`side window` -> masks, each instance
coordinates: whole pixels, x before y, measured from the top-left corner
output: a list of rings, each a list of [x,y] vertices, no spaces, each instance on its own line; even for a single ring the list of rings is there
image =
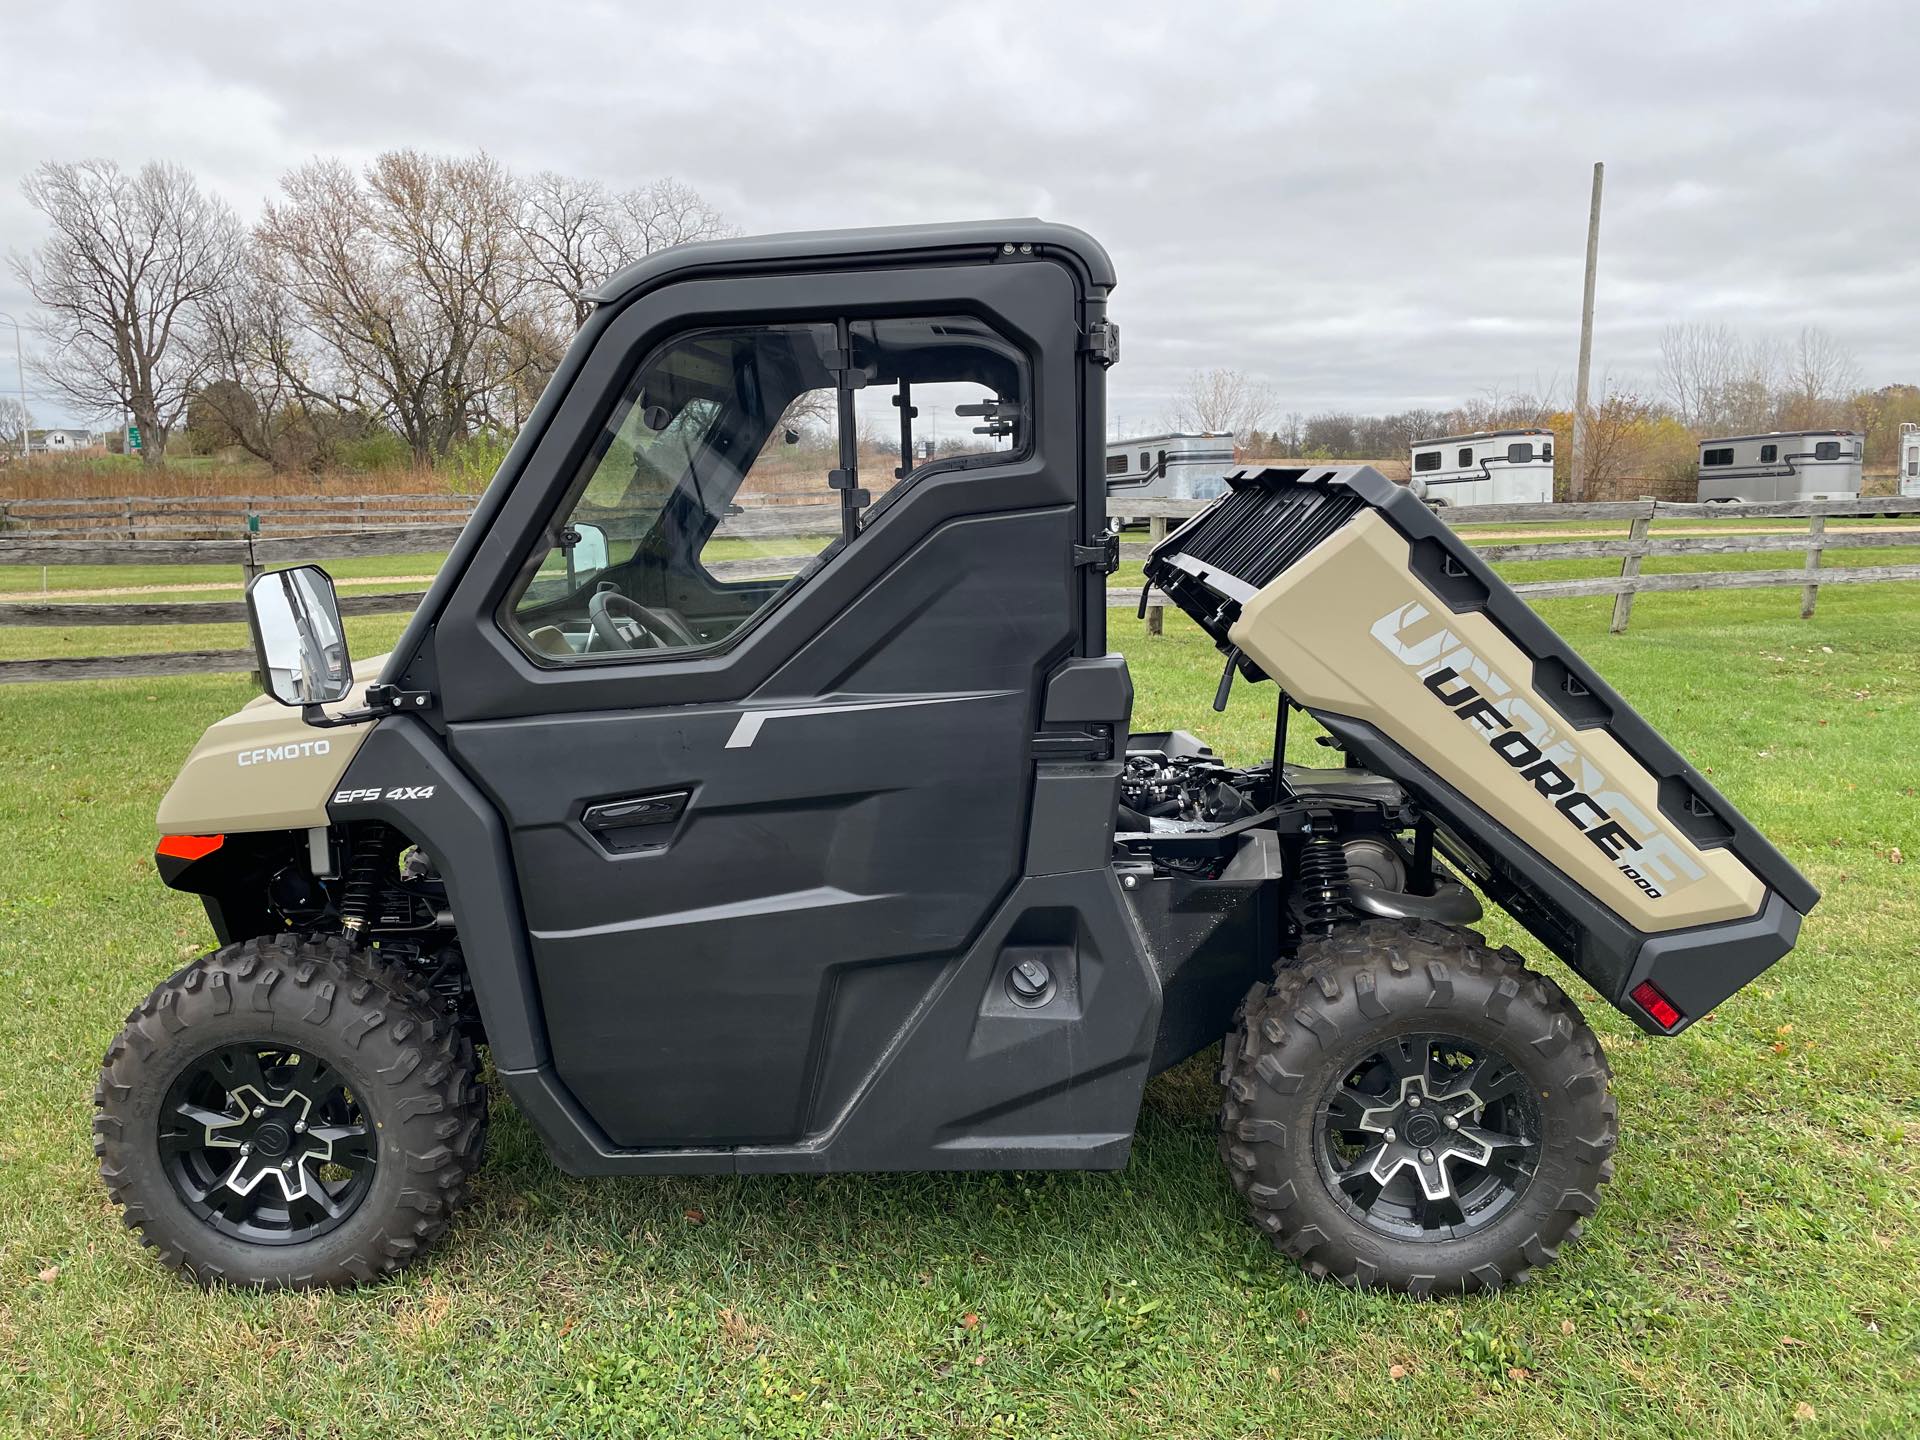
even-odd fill
[[[1706,449],[1703,453],[1701,462],[1704,467],[1732,466],[1733,461],[1733,451],[1731,447]]]
[[[1759,457],[1760,463],[1765,464],[1776,463],[1778,456],[1778,444],[1766,444],[1761,446]]]
[[[1816,442],[1815,451],[1815,458],[1822,461],[1837,460],[1840,456],[1840,443],[1833,441]]]
[[[984,323],[964,316],[854,322],[849,328],[856,383],[853,411],[860,485],[878,499],[867,519],[924,476],[1002,464],[1031,450],[1031,384],[1025,355]]]
[[[1461,447],[1458,453],[1457,468],[1464,469],[1473,467],[1473,451],[1471,447]]]
[[[1143,451],[1139,453],[1139,462],[1140,468],[1143,472],[1152,469],[1150,452]]]
[[[652,351],[635,373],[507,603],[503,620],[518,644],[544,662],[575,663],[631,652],[682,652],[722,645],[801,584],[851,538],[866,498],[931,471],[1000,463],[1028,447],[1028,367],[1021,353],[977,321],[958,318],[845,321],[703,329],[678,336]],[[888,412],[885,426],[864,412],[876,399]]]
[[[1553,445],[1551,441],[1542,442],[1541,451],[1541,460],[1549,462],[1553,460]]]
[[[1522,464],[1531,463],[1533,459],[1533,445],[1529,442],[1511,443],[1507,449],[1507,462],[1514,464]]]
[[[1123,455],[1109,455],[1106,462],[1106,472],[1107,476],[1124,475],[1128,473],[1128,465],[1127,456]]]
[[[1414,471],[1419,472],[1437,471],[1441,467],[1442,455],[1438,450],[1418,453],[1414,458]]]
[[[1920,476],[1920,458],[1914,458],[1908,460],[1907,473],[1910,476]]]

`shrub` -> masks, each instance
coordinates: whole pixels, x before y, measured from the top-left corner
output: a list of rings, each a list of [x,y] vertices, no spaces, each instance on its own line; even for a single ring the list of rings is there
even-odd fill
[[[490,482],[510,447],[512,437],[498,431],[483,431],[455,441],[446,454],[436,465],[435,469],[456,492],[473,493],[483,489]]]

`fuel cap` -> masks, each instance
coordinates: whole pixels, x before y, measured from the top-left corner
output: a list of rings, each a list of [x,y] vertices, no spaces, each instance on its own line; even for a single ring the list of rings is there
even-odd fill
[[[1050,968],[1042,961],[1031,957],[1017,962],[1008,973],[1007,984],[1010,996],[1017,1004],[1033,1007],[1047,1003],[1055,990]]]

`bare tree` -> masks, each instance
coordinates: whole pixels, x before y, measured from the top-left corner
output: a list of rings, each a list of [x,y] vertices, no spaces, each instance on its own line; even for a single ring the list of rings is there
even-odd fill
[[[346,408],[366,408],[382,416],[405,439],[418,463],[429,463],[475,427],[498,423],[502,409],[518,409],[517,382],[540,363],[521,243],[515,221],[521,197],[519,184],[490,156],[447,158],[400,151],[382,154],[360,178],[339,162],[317,160],[283,177],[283,201],[269,204],[256,233],[272,275],[292,300],[314,351],[314,379],[305,387]]]
[[[1808,429],[1830,427],[1848,423],[1849,398],[1857,380],[1857,368],[1851,352],[1829,333],[1816,327],[1804,327],[1787,355],[1779,400],[1780,422],[1787,429]]]
[[[599,282],[626,262],[619,203],[599,183],[544,171],[527,181],[518,220],[529,275],[574,329],[583,324],[594,306],[588,295]]]
[[[1446,418],[1446,428],[1467,433],[1512,428],[1530,428],[1542,426],[1552,411],[1551,401],[1538,393],[1505,389],[1493,384],[1449,412]]]
[[[1696,430],[1714,423],[1742,364],[1742,346],[1734,332],[1725,325],[1693,322],[1666,325],[1661,334],[1658,378],[1663,395],[1682,424]]]
[[[22,185],[27,200],[50,220],[55,234],[28,256],[14,259],[13,268],[44,313],[43,330],[52,348],[39,367],[44,380],[75,407],[92,414],[129,412],[142,432],[144,461],[157,464],[203,368],[194,332],[202,306],[232,283],[240,259],[244,232],[229,206],[202,192],[190,173],[175,165],[153,162],[131,175],[106,160],[42,164]]]
[[[674,245],[732,234],[732,229],[695,189],[669,177],[617,195],[595,182],[543,171],[526,182],[518,223],[531,278],[569,331],[584,323],[593,308],[591,293],[608,275],[646,256]]]
[[[1305,423],[1299,453],[1304,456],[1333,459],[1353,457],[1357,445],[1356,418],[1351,412],[1329,412],[1314,413]]]
[[[22,448],[23,438],[34,425],[32,414],[16,396],[0,395],[0,464],[18,456]]]
[[[618,201],[628,228],[626,259],[621,263],[630,263],[650,254],[681,244],[733,235],[738,232],[695,189],[669,176],[621,194]]]
[[[1240,435],[1262,427],[1275,405],[1269,384],[1233,369],[1217,368],[1190,373],[1176,397],[1171,415],[1175,429]]]
[[[1716,405],[1709,409],[1702,426],[1723,433],[1753,433],[1775,428],[1780,422],[1779,386],[1787,358],[1780,345],[1769,337],[1758,337],[1742,347],[1738,361]]]
[[[336,415],[339,407],[317,387],[300,317],[290,297],[256,249],[244,278],[203,307],[201,352],[205,363],[202,382],[187,407],[188,423],[201,441],[214,446],[234,445],[267,462],[276,471],[318,467],[330,458],[328,440],[338,427],[324,423]]]

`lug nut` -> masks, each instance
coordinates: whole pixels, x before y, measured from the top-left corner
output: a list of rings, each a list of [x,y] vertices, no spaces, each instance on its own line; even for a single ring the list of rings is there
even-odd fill
[[[1445,1118],[1444,1123],[1447,1129],[1451,1131],[1457,1131],[1460,1127],[1460,1121],[1455,1117],[1450,1115]]]
[[[1395,1129],[1389,1126],[1384,1133],[1384,1139],[1386,1143],[1393,1143],[1397,1138]]]
[[[1407,1103],[1410,1108],[1419,1108],[1422,1103],[1422,1099],[1418,1094],[1408,1096]]]
[[[284,1170],[290,1170],[293,1166],[294,1161],[290,1158],[282,1161],[280,1167]]]
[[[307,1123],[304,1120],[295,1122],[294,1129],[296,1133],[305,1133],[307,1129]]]
[[[242,1155],[247,1155],[251,1153],[252,1149],[251,1142],[244,1142],[240,1145],[239,1150]]]
[[[1434,1156],[1432,1150],[1423,1148],[1419,1153],[1419,1157],[1422,1163],[1430,1164],[1434,1161]]]
[[[251,1113],[254,1118],[259,1118],[263,1116],[265,1112],[264,1106],[257,1106],[252,1109]]]

